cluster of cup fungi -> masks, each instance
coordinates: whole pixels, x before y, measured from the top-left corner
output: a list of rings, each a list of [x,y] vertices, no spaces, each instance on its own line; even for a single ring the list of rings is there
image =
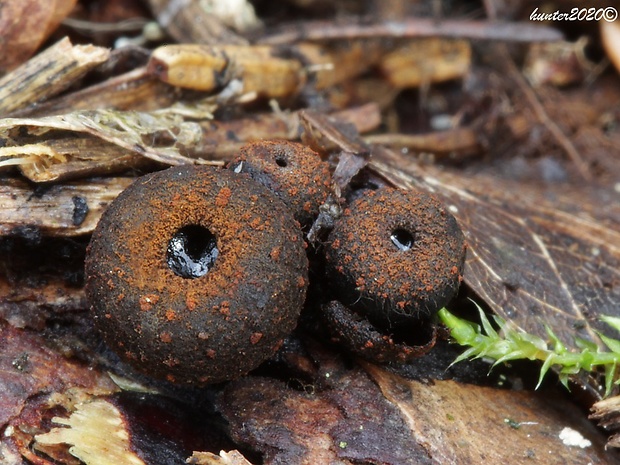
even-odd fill
[[[436,198],[424,193],[377,186],[356,188],[343,200],[342,213],[331,230],[318,244],[309,244],[304,236],[331,192],[330,165],[309,148],[293,142],[265,141],[247,144],[226,168],[190,165],[174,167],[140,177],[108,207],[93,234],[86,257],[86,290],[96,325],[108,346],[138,371],[178,384],[199,386],[233,379],[249,372],[273,355],[296,326],[303,308],[316,308],[331,335],[357,354],[379,362],[408,361],[428,351],[434,342],[435,330],[423,345],[410,345],[391,337],[396,328],[422,332],[434,327],[434,314],[454,297],[460,284],[465,251],[464,238],[454,218]],[[320,279],[321,292],[308,297],[311,280]],[[318,259],[321,273],[309,273],[309,266]]]

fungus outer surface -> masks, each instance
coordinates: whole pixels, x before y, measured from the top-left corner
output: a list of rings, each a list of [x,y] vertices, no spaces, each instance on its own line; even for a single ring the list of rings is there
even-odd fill
[[[370,190],[352,202],[337,222],[329,237],[326,254],[327,269],[338,297],[343,303],[365,314],[375,321],[388,325],[403,319],[425,319],[447,304],[455,295],[460,284],[465,254],[464,237],[455,219],[436,198],[421,192],[407,191],[384,187],[374,191]]]
[[[110,347],[126,361],[147,374],[179,383],[201,385],[235,378],[251,370],[276,351],[282,341],[295,327],[306,294],[308,265],[300,229],[287,207],[263,186],[244,176],[210,167],[182,166],[147,175],[138,179],[109,206],[92,236],[86,261],[87,293],[97,327]],[[207,255],[208,266],[195,276],[185,276],[169,264],[170,247],[182,248],[189,259],[199,262],[201,253]],[[190,251],[192,244],[179,245],[189,237],[180,238],[179,231],[189,232],[193,242],[202,242],[202,251]],[[210,233],[215,239],[192,237],[201,231]]]

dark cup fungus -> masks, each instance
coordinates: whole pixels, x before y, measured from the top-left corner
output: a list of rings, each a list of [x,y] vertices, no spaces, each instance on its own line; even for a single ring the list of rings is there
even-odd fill
[[[328,196],[331,178],[328,164],[320,159],[319,155],[309,148],[301,144],[287,141],[261,141],[246,145],[242,148],[238,157],[227,166],[234,171],[245,173],[274,192],[293,212],[296,219],[303,225],[307,225],[317,216],[319,208]]]
[[[115,200],[105,212],[92,237],[86,261],[86,293],[91,304],[96,326],[109,346],[134,367],[152,376],[184,384],[202,385],[235,378],[253,369],[274,353],[296,324],[306,294],[308,265],[300,229],[287,207],[266,188],[247,177],[209,167],[184,166],[173,168],[139,178]]]
[[[401,322],[426,321],[454,297],[459,287],[465,255],[464,237],[455,219],[436,198],[423,193],[386,188],[368,191],[348,206],[330,234],[326,252],[327,271],[338,299],[345,305],[369,318],[375,324],[389,329]]]
[[[398,364],[409,363],[427,353],[434,347],[437,337],[437,326],[428,327],[428,334],[417,334],[415,339],[424,339],[418,346],[399,339],[392,334],[387,334],[381,331],[367,319],[351,310],[340,302],[335,300],[323,305],[321,310],[323,318],[329,329],[332,336],[332,341],[341,344],[354,354],[376,363],[394,363]],[[423,332],[424,328],[418,328]]]

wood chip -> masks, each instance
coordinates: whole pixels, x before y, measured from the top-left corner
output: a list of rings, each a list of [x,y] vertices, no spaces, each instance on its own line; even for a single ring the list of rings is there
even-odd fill
[[[0,115],[5,114],[25,106],[35,104],[57,94],[71,85],[96,65],[101,64],[109,58],[109,49],[90,45],[79,45],[73,46],[68,38],[64,38],[53,46],[33,58],[15,70],[0,79]]]
[[[37,190],[25,182],[17,179],[5,178],[0,181],[0,235],[19,234],[20,229],[27,227],[34,227],[49,235],[74,236],[92,232],[105,208],[114,198],[132,182],[133,178],[108,178],[95,181],[91,179],[84,181],[53,186]]]
[[[145,462],[132,451],[129,439],[129,431],[118,409],[108,401],[102,399],[98,399],[87,403],[77,405],[76,411],[68,418],[54,417],[51,422],[64,427],[54,428],[49,432],[35,436],[36,443],[44,445],[70,444],[70,453],[81,460],[87,465],[116,465],[121,463],[128,465],[145,465]]]
[[[233,450],[228,452],[222,450],[219,455],[208,452],[194,452],[192,456],[187,461],[188,464],[193,465],[253,465],[237,450]]]

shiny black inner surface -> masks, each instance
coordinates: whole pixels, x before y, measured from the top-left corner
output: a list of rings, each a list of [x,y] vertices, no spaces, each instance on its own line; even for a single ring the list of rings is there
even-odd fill
[[[414,241],[414,235],[409,231],[402,228],[398,228],[393,230],[390,236],[392,242],[399,250],[404,252],[409,250],[412,248]]]
[[[169,267],[176,275],[190,279],[198,278],[205,275],[214,265],[219,254],[215,235],[205,227],[197,225],[189,225],[181,228],[177,232],[168,242],[167,253],[167,263]]]

